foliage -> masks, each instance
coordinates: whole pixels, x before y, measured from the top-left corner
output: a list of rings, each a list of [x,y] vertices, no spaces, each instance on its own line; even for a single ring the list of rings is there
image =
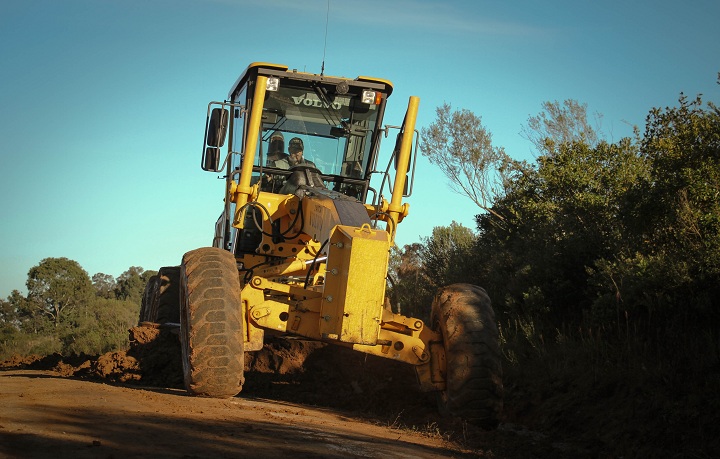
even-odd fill
[[[63,318],[64,313],[86,301],[92,293],[92,286],[88,275],[77,262],[64,258],[47,258],[41,261],[40,264],[30,269],[26,285],[28,289],[28,298],[37,309],[50,318],[54,325],[58,326]]]
[[[83,311],[73,317],[72,321],[67,322],[59,334],[64,353],[81,354],[96,354],[126,348],[128,344],[128,330],[137,323],[139,311],[139,305],[128,301],[99,298],[92,300]]]
[[[434,295],[438,288],[454,283],[471,281],[472,277],[473,248],[475,241],[475,235],[471,230],[453,221],[448,227],[435,227],[430,237],[422,239],[422,243],[407,244],[401,249],[394,247],[391,252],[389,271],[390,286],[388,293],[396,312],[426,321],[430,320],[430,311]]]
[[[413,243],[402,248],[394,247],[391,250],[388,277],[390,284],[387,292],[394,312],[426,321],[429,321],[430,309],[433,293],[423,268],[423,264],[420,253],[422,249],[422,245],[418,243]]]
[[[551,154],[559,145],[577,142],[593,147],[597,146],[603,137],[600,127],[602,116],[596,112],[593,117],[595,126],[594,128],[588,118],[587,104],[570,99],[566,99],[561,105],[558,101],[551,102],[547,101],[542,103],[543,111],[538,115],[529,117],[527,124],[522,130],[523,137],[530,141],[541,154]]]
[[[475,257],[486,261],[478,266],[480,284],[486,286],[498,309],[503,349],[506,357],[505,376],[508,397],[521,398],[523,410],[536,411],[537,418],[547,420],[536,428],[565,434],[579,424],[586,427],[575,433],[611,455],[628,455],[630,440],[617,442],[623,437],[643,439],[630,451],[639,456],[658,455],[653,445],[667,445],[666,454],[708,456],[701,451],[716,451],[718,432],[717,392],[720,388],[720,252],[720,113],[713,103],[702,106],[700,98],[690,101],[681,95],[678,107],[651,110],[643,137],[611,144],[600,141],[596,144],[575,137],[571,142],[551,138],[534,164],[514,162],[515,178],[506,186],[507,193],[494,202],[496,212],[506,215],[505,226],[494,225],[489,214],[477,216],[479,234]],[[609,415],[588,416],[602,410]],[[526,400],[545,400],[536,405]]]
[[[612,287],[612,292],[601,295],[595,303],[596,308],[616,300],[622,310],[652,329],[660,327],[667,333],[678,335],[682,324],[696,323],[702,326],[718,323],[720,290],[720,153],[720,110],[711,103],[704,109],[700,97],[692,101],[681,95],[678,107],[651,110],[641,146],[643,159],[648,166],[648,174],[628,192],[624,216],[624,251],[620,256],[597,263],[598,272],[595,281]]]
[[[120,300],[124,300],[140,304],[145,286],[151,277],[157,273],[157,271],[146,271],[141,267],[133,266],[118,276],[115,288],[115,297]]]
[[[46,258],[28,272],[28,295],[24,296],[16,289],[4,300],[0,300],[0,360],[15,354],[24,355],[36,354],[47,355],[54,353],[71,354],[98,354],[127,347],[128,331],[137,321],[143,285],[139,286],[138,281],[155,273],[138,267],[131,267],[120,277],[121,283],[117,285],[111,276],[100,273],[93,276],[93,283],[77,262],[66,258]],[[137,301],[116,299],[117,292],[130,298],[138,298]]]
[[[92,276],[92,283],[95,290],[97,296],[108,299],[116,297],[115,290],[117,285],[115,280],[113,276],[108,274],[102,273],[97,273]]]
[[[20,298],[24,299],[18,290],[13,290],[10,296],[5,300],[0,299],[0,325],[3,331],[19,330],[20,326],[20,314],[18,302],[15,298]]]
[[[540,156],[535,167],[522,163],[515,163],[518,178],[509,184],[507,193],[495,202],[496,212],[506,215],[506,226],[494,225],[492,213],[477,216],[480,235],[475,255],[487,260],[479,269],[480,277],[495,298],[500,299],[509,312],[516,315],[523,314],[535,319],[547,317],[560,322],[580,317],[592,298],[587,288],[588,270],[596,261],[617,253],[623,229],[618,223],[624,205],[625,195],[635,181],[646,174],[646,168],[637,148],[627,138],[617,144],[601,143],[595,148],[579,142],[561,144],[549,154]]]
[[[468,197],[483,210],[493,212],[490,203],[501,192],[503,176],[508,159],[503,149],[492,146],[492,136],[482,124],[481,118],[467,110],[463,110],[451,112],[451,106],[447,103],[436,109],[437,119],[427,128],[421,128],[422,140],[420,144],[420,151],[433,164],[437,166],[449,180],[453,191]]]
[[[423,245],[419,253],[420,259],[423,264],[423,270],[430,286],[435,290],[443,286],[455,283],[469,281],[470,268],[474,258],[472,250],[475,240],[475,236],[471,229],[453,221],[449,226],[433,228],[432,235],[428,238],[422,238]]]
[[[525,132],[541,151],[534,164],[509,160],[503,163],[502,194],[495,194],[490,210],[477,216],[478,234],[471,250],[458,250],[441,231],[424,241],[420,255],[426,277],[432,288],[461,279],[482,285],[489,291],[500,317],[533,324],[538,334],[572,323],[581,326],[612,326],[617,332],[632,325],[657,344],[659,336],[675,336],[696,320],[700,326],[717,326],[719,317],[720,277],[720,111],[711,103],[704,107],[699,97],[692,102],[682,95],[677,108],[653,109],[648,116],[644,135],[610,144],[588,123],[586,105],[570,100],[543,104],[545,112],[531,119]],[[454,133],[447,125],[460,120],[480,120],[464,111],[462,118],[452,118],[447,104],[439,109],[433,133]],[[456,159],[474,141],[450,135],[447,144]]]
[[[705,111],[700,98],[690,101],[682,95],[679,108],[669,108],[664,111],[654,109],[649,116],[642,148],[645,156],[651,165],[652,178],[641,185],[637,193],[648,196],[641,209],[645,211],[647,230],[659,243],[675,250],[671,254],[694,265],[691,269],[693,276],[716,276],[720,271],[720,151],[720,110],[711,103]],[[689,253],[700,257],[696,259],[688,257]]]

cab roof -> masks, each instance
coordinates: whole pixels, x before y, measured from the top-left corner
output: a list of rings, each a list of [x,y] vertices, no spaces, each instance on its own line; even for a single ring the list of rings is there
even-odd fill
[[[393,90],[393,84],[388,80],[367,76],[359,76],[352,80],[345,77],[329,76],[290,70],[286,65],[261,62],[254,62],[249,65],[232,86],[227,98],[231,100],[236,92],[247,83],[248,79],[257,75],[274,76],[312,81],[335,83],[343,81],[355,81],[361,85],[373,89],[379,89],[385,92],[389,98]]]

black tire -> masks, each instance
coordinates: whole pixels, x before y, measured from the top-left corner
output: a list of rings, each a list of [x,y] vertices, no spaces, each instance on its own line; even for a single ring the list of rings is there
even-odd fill
[[[172,267],[164,267],[160,268],[158,275],[160,282],[157,298],[156,318],[155,322],[162,324],[167,323],[180,324],[180,266],[174,266]]]
[[[141,307],[139,317],[139,324],[146,322],[153,322],[157,313],[157,304],[160,286],[160,277],[156,275],[150,277],[145,287],[141,302]]]
[[[181,344],[184,380],[186,388],[190,394],[218,398],[232,398],[241,391],[243,383],[244,358],[242,310],[239,275],[234,257],[230,252],[217,248],[200,248],[185,254],[180,270],[180,302]]]
[[[441,414],[447,416],[457,416],[471,423],[487,429],[497,428],[503,405],[503,391],[501,357],[498,330],[490,300],[485,290],[480,287],[469,284],[453,284],[439,290],[432,305],[432,318],[433,330],[441,332],[445,348],[446,364],[446,390],[438,392],[438,406]]]

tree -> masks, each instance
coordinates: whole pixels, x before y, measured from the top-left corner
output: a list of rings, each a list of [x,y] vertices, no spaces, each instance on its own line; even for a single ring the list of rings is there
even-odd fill
[[[441,226],[433,228],[432,235],[428,238],[422,238],[423,246],[419,253],[425,275],[431,285],[436,288],[459,282],[473,282],[472,269],[469,269],[472,263],[472,250],[475,240],[475,235],[470,229],[454,221],[448,226]]]
[[[600,127],[602,116],[596,112],[593,116],[596,128],[592,126],[587,113],[587,105],[568,98],[562,104],[557,101],[551,102],[547,101],[542,103],[543,110],[538,115],[529,117],[527,124],[521,131],[521,135],[532,143],[540,154],[551,154],[559,145],[575,142],[585,144],[591,147],[597,146],[603,136]]]
[[[15,329],[19,328],[18,325],[19,323],[17,310],[15,306],[8,297],[8,301],[0,299],[0,327],[4,327],[2,328],[9,327]],[[16,289],[13,293],[17,292]]]
[[[115,298],[115,293],[116,283],[114,278],[112,275],[101,273],[97,273],[92,276],[92,283],[95,290],[97,296],[108,299]]]
[[[92,294],[92,284],[86,271],[75,261],[64,258],[45,258],[36,266],[30,269],[26,285],[28,289],[28,298],[40,312],[48,317],[56,327],[60,324],[64,314],[86,302]]]
[[[18,308],[11,299],[9,296],[7,301],[0,299],[0,342],[5,342],[10,337],[16,334],[20,329],[20,324]],[[19,293],[16,289],[12,294]]]
[[[695,259],[716,274],[720,272],[720,201],[720,109],[710,102],[705,110],[700,96],[691,102],[682,93],[677,108],[653,109],[649,115],[642,147],[644,156],[650,162],[651,178],[640,188],[640,195],[646,195],[645,221],[649,222],[654,236],[669,246],[675,246],[678,250],[674,255],[688,258],[688,263]]]
[[[387,290],[395,312],[428,321],[433,292],[424,273],[420,253],[423,245],[417,243],[406,245],[401,249],[392,246],[388,274],[391,287]]]
[[[42,314],[35,318],[36,309],[30,301],[17,290],[13,290],[6,300],[0,300],[0,324],[7,325],[17,330],[28,331],[35,333],[40,329],[45,328],[42,323],[47,322],[47,317]]]
[[[115,289],[115,295],[117,299],[124,300],[140,304],[145,287],[150,277],[158,273],[155,271],[146,271],[141,267],[133,266],[118,276]]]
[[[37,307],[17,290],[13,290],[6,300],[0,300],[0,361],[8,358],[13,355],[27,355],[32,354],[45,355],[60,351],[60,343],[55,337],[57,330],[51,322],[49,317],[41,312]]]
[[[139,311],[139,305],[128,301],[96,297],[91,299],[87,309],[88,314],[76,315],[71,323],[66,323],[61,329],[59,335],[64,353],[72,353],[99,354],[115,350],[126,348],[128,343],[128,329],[136,324]]]
[[[589,270],[601,259],[612,257],[624,248],[622,222],[628,190],[648,173],[645,162],[640,156],[638,147],[628,138],[616,144],[601,143],[594,147],[581,142],[562,143],[553,153],[540,156],[533,167],[526,166],[507,187],[507,193],[495,202],[497,212],[508,216],[505,227],[500,228],[492,222],[490,214],[478,215],[479,241],[475,257],[485,260],[477,269],[482,284],[487,286],[492,298],[504,298],[504,303],[496,302],[512,313],[536,319],[545,318],[557,324],[581,317],[583,310],[590,306],[593,296],[588,289]]]
[[[46,258],[28,272],[28,295],[24,296],[15,289],[6,300],[0,300],[0,361],[14,354],[27,355],[33,354],[46,355],[57,352],[65,354],[79,353],[96,354],[127,347],[127,330],[136,323],[139,310],[139,300],[129,301],[116,300],[114,290],[111,298],[105,298],[113,277],[100,273],[93,276],[94,286],[88,275],[77,262],[66,258]],[[147,272],[138,267],[131,267],[122,277],[121,293],[127,294],[129,298],[139,297],[142,293],[146,279],[153,275],[152,271]]]
[[[628,242],[624,255],[600,264],[597,282],[615,286],[615,297],[621,299],[624,309],[640,317],[651,327],[667,327],[691,319],[699,325],[719,320],[720,276],[720,154],[720,110],[711,102],[704,108],[700,96],[692,100],[681,94],[678,107],[652,110],[648,116],[641,147],[642,157],[648,168],[648,174],[629,190],[624,208],[624,225],[628,228],[621,240]]]
[[[450,181],[451,190],[468,197],[484,211],[495,213],[490,204],[502,190],[505,169],[509,160],[503,148],[493,147],[491,134],[482,124],[482,119],[466,109],[451,112],[451,105],[446,103],[436,109],[437,119],[427,128],[421,128],[422,140],[420,144],[420,150],[432,164],[437,166]],[[499,213],[496,217],[503,218]]]

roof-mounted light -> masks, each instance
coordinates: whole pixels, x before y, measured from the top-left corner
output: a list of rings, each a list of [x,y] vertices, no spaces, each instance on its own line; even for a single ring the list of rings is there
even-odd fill
[[[267,79],[266,90],[269,91],[277,91],[279,87],[279,81],[280,81],[278,77],[270,77]]]
[[[361,98],[361,102],[367,104],[374,104],[376,105],[380,103],[382,99],[382,93],[378,91],[371,90],[365,89],[362,93]]]

